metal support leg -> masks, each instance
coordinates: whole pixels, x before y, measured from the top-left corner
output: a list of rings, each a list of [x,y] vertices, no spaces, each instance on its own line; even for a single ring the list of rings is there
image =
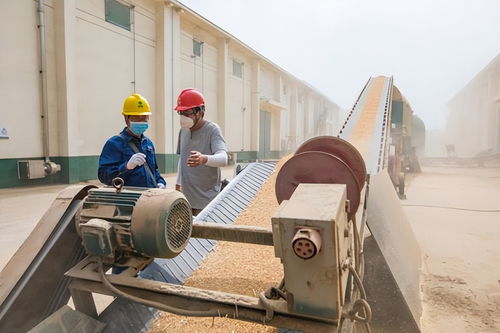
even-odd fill
[[[87,291],[82,291],[84,290],[73,288],[70,284],[70,293],[76,310],[85,314],[93,318],[97,318],[98,316],[94,300],[91,292]]]

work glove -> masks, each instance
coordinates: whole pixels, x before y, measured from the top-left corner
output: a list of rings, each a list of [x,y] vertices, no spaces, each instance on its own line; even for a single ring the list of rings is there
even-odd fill
[[[165,189],[165,184],[161,183],[158,183],[157,186],[157,188],[161,189]]]
[[[144,164],[146,160],[146,155],[142,153],[137,153],[133,155],[132,155],[128,162],[127,163],[126,168],[129,170],[131,170],[138,166],[140,166]]]

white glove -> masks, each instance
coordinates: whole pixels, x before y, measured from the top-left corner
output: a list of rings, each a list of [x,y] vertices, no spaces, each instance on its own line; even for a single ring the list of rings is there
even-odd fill
[[[133,155],[132,155],[128,162],[127,163],[126,168],[130,170],[134,169],[135,167],[140,166],[144,164],[146,160],[146,155],[142,153],[137,153]]]
[[[157,188],[161,189],[165,189],[165,184],[161,183],[158,183],[157,186]]]

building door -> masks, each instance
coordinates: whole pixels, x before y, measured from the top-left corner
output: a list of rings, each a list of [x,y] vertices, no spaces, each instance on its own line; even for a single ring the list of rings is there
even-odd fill
[[[260,113],[259,146],[259,153],[258,155],[260,159],[270,158],[271,130],[271,116],[270,112],[262,111],[261,109]]]

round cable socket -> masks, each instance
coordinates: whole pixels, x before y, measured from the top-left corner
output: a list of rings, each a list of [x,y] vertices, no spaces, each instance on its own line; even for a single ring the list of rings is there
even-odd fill
[[[296,233],[292,241],[292,246],[295,254],[302,259],[306,260],[312,258],[317,255],[321,248],[321,235],[318,230],[307,228],[300,228]]]

